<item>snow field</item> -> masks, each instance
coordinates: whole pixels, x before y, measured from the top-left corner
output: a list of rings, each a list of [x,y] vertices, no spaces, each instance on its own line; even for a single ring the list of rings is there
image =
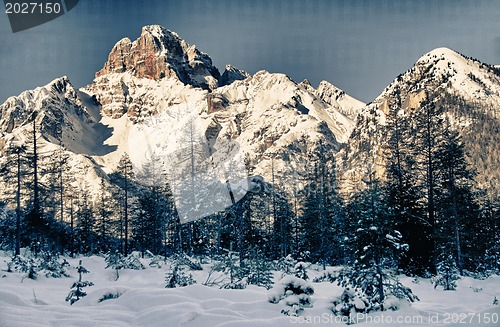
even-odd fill
[[[281,301],[277,304],[270,303],[267,298],[280,288],[281,272],[274,272],[276,285],[270,290],[250,285],[245,290],[231,290],[201,285],[206,279],[211,264],[204,264],[202,271],[185,271],[192,274],[197,284],[181,288],[165,289],[165,273],[171,268],[168,263],[159,268],[148,266],[150,259],[140,259],[147,269],[141,270],[120,270],[120,278],[115,281],[115,271],[105,268],[104,258],[95,256],[65,259],[71,264],[70,277],[50,278],[40,275],[37,280],[23,279],[20,273],[6,273],[7,263],[11,258],[4,254],[0,257],[0,327],[60,326],[255,326],[279,326],[319,324],[345,326],[341,318],[333,316],[330,310],[332,297],[342,294],[342,288],[328,282],[318,283],[307,282],[315,289],[311,297],[312,307],[305,308],[300,317],[289,317],[280,313],[282,309],[290,308]],[[398,311],[376,312],[358,316],[357,326],[393,325],[398,326],[454,326],[463,321],[469,326],[499,326],[500,305],[493,305],[494,296],[500,297],[500,275],[484,280],[477,280],[467,277],[458,281],[457,291],[445,291],[434,289],[430,279],[421,279],[415,284],[412,278],[402,276],[402,282],[416,293],[421,301],[411,304],[394,299],[392,305],[399,307]],[[72,305],[64,301],[71,285],[78,277],[75,268],[80,260],[90,273],[83,276],[84,280],[92,281],[95,286],[84,288],[88,295]],[[308,273],[311,279],[322,275],[324,271],[309,268]],[[105,294],[120,295],[115,299],[101,300]],[[327,267],[330,271],[337,268]]]

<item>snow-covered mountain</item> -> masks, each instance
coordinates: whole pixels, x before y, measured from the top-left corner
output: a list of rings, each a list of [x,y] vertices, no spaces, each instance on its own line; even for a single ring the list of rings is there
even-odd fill
[[[222,75],[213,65],[210,57],[184,41],[175,33],[156,25],[144,27],[139,38],[133,41],[125,37],[114,46],[106,62],[91,84],[76,91],[66,77],[55,80],[47,85],[8,99],[0,108],[0,127],[4,146],[8,146],[14,136],[30,129],[31,112],[38,112],[37,121],[45,141],[52,144],[60,144],[71,154],[82,156],[100,175],[114,171],[123,153],[128,153],[137,170],[154,155],[161,158],[168,171],[179,167],[171,160],[187,147],[185,136],[187,126],[195,121],[198,135],[203,135],[211,157],[211,165],[218,166],[235,158],[241,163],[245,161],[255,167],[255,173],[270,179],[271,169],[276,169],[277,174],[285,174],[284,169],[291,160],[306,161],[308,155],[320,142],[333,151],[338,151],[343,143],[347,141],[354,127],[353,118],[363,104],[327,82],[322,82],[317,91],[307,82],[297,83],[285,75],[260,71],[253,75],[228,65]]]
[[[456,128],[464,138],[469,161],[478,172],[478,179],[483,187],[499,192],[498,179],[500,175],[500,166],[498,162],[498,153],[495,149],[499,140],[498,132],[500,125],[500,71],[495,67],[465,56],[447,48],[438,48],[422,56],[410,70],[400,75],[371,103],[361,110],[357,120],[355,129],[345,147],[338,156],[342,163],[342,173],[345,180],[362,180],[369,171],[376,172],[379,177],[383,178],[386,157],[384,157],[383,148],[388,142],[388,135],[385,129],[387,115],[390,108],[399,108],[400,114],[411,117],[416,114],[422,101],[430,96],[432,101],[444,101],[444,107]]]
[[[227,64],[222,75],[213,65],[210,57],[184,41],[178,35],[159,26],[145,26],[139,38],[134,41],[124,38],[113,47],[104,66],[89,85],[76,90],[65,76],[46,85],[10,98],[0,108],[0,146],[4,151],[15,141],[20,141],[30,128],[34,111],[38,113],[36,120],[45,141],[53,147],[60,146],[94,172],[92,178],[98,179],[115,170],[122,155],[127,152],[138,171],[153,155],[160,158],[168,173],[183,171],[182,153],[195,139],[205,154],[198,157],[205,167],[226,167],[235,163],[253,166],[253,173],[270,180],[273,172],[279,176],[288,176],[296,164],[307,162],[308,156],[320,144],[337,153],[340,181],[361,180],[368,171],[374,171],[383,177],[385,162],[383,147],[387,143],[386,116],[389,106],[397,106],[411,116],[428,93],[457,96],[471,106],[476,114],[453,114],[455,122],[463,135],[471,140],[482,139],[485,146],[468,145],[469,161],[476,166],[482,186],[493,185],[500,172],[494,149],[498,135],[480,129],[479,114],[493,129],[499,127],[500,75],[497,67],[488,65],[445,48],[436,49],[421,57],[411,69],[396,78],[372,103],[366,105],[324,80],[316,89],[306,80],[298,83],[283,74],[260,71],[253,75]],[[196,126],[196,137],[186,135],[191,127]]]

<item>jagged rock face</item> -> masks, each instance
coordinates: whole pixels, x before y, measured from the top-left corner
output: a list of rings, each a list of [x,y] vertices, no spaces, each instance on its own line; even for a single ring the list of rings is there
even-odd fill
[[[185,84],[206,89],[212,89],[217,87],[220,75],[218,71],[212,64],[211,58],[197,49],[194,45],[190,46],[175,33],[167,30],[160,26],[152,25],[143,28],[141,36],[133,42],[127,38],[120,40],[113,48],[102,70],[96,73],[96,78],[112,73],[130,72],[134,77],[158,80],[175,77]]]
[[[237,80],[243,80],[251,76],[246,71],[242,70],[230,65],[226,65],[225,70],[221,77],[219,81],[219,86],[223,86],[228,85],[232,83]]]
[[[277,156],[289,155],[291,157],[299,157],[305,154],[305,148],[312,147],[321,140],[333,150],[337,150],[344,137],[342,131],[348,133],[351,123],[348,119],[339,114],[340,118],[329,114],[327,105],[301,84],[296,83],[284,74],[273,74],[266,71],[259,71],[254,75],[243,80],[238,80],[227,86],[221,87],[213,91],[210,95],[206,112],[220,127],[215,129],[220,139],[229,139],[238,141],[252,156],[257,157],[273,154]]]
[[[220,77],[219,71],[212,64],[211,58],[198,50],[195,46],[190,46],[175,33],[158,26],[154,25],[143,27],[141,36],[133,42],[126,38],[118,42],[111,52],[103,69],[97,73],[94,82],[85,88],[89,93],[93,94],[101,105],[104,114],[113,118],[119,118],[126,114],[135,122],[141,121],[145,118],[158,113],[163,108],[183,101],[184,89],[191,90],[196,93],[214,89],[218,86]]]

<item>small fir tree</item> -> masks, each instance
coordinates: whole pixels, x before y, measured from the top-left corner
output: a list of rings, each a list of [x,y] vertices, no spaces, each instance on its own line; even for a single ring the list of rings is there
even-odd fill
[[[187,275],[184,271],[184,268],[183,268],[178,265],[174,264],[169,272],[166,273],[165,280],[167,282],[165,288],[172,288],[183,287],[194,284],[196,283],[191,274]]]
[[[77,270],[79,274],[79,278],[77,282],[74,282],[68,295],[66,298],[66,301],[69,301],[71,305],[83,297],[84,297],[88,294],[83,290],[86,287],[95,285],[92,282],[88,281],[82,281],[82,274],[86,274],[90,272],[87,269],[82,266],[82,260],[79,261],[79,267],[78,265]]]

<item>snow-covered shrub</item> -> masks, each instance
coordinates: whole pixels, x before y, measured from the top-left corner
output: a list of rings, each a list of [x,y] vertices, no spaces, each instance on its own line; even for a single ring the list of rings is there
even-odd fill
[[[499,303],[499,302],[496,296],[495,296],[493,301],[493,305],[498,305]]]
[[[312,306],[310,295],[314,294],[314,290],[312,286],[304,280],[293,276],[285,276],[282,280],[271,289],[268,297],[268,301],[275,304],[282,303],[291,308],[282,310],[282,313],[286,315],[299,315],[304,309]]]
[[[267,289],[271,288],[273,284],[273,275],[271,269],[271,265],[266,259],[262,253],[257,251],[258,252],[251,252],[250,259],[246,261],[246,272],[247,280],[248,284],[264,287]]]
[[[274,269],[280,271],[284,273],[283,277],[292,273],[297,261],[289,254],[288,256],[280,258],[280,259],[274,261]]]
[[[191,274],[187,275],[186,274],[183,268],[177,265],[173,265],[173,267],[171,267],[171,270],[167,272],[165,278],[166,284],[165,288],[172,288],[183,287],[194,284],[196,283]]]
[[[160,255],[155,255],[148,250],[148,251],[145,252],[150,256],[151,259],[148,266],[153,267],[161,268],[165,262],[165,257]]]
[[[22,279],[27,278],[35,280],[38,276],[38,273],[40,269],[38,261],[32,258],[29,258],[18,255],[12,257],[11,261],[7,263],[8,268],[7,272],[19,272],[23,274]]]
[[[118,270],[125,269],[127,265],[126,261],[123,255],[117,251],[113,253],[108,253],[105,257],[105,261],[107,264],[105,268],[105,269],[110,268],[115,270],[116,274],[116,280],[120,279],[119,278],[119,274]]]
[[[452,255],[446,255],[444,259],[439,262],[437,266],[437,274],[432,280],[435,288],[442,286],[444,291],[452,290],[456,290],[457,287],[456,282],[460,278],[458,272],[455,261]]]
[[[246,276],[246,269],[245,269],[239,265],[240,260],[238,256],[232,252],[229,252],[227,255],[219,257],[221,261],[216,263],[213,267],[214,271],[218,272],[222,272],[225,276],[224,280],[220,284],[220,288],[229,289],[244,289],[247,283],[244,279]]]
[[[314,278],[312,282],[315,283],[328,282],[332,283],[336,281],[337,281],[338,277],[336,274],[330,272],[326,272],[322,275]]]
[[[59,260],[59,255],[55,253],[48,251],[41,251],[40,256],[40,270],[44,272],[46,277],[59,278],[63,276],[65,277],[69,277],[66,269],[71,265],[64,259],[61,263]]]
[[[364,303],[363,312],[380,311],[384,311],[388,309],[393,309],[392,305],[387,302],[387,299],[392,296],[398,299],[403,299],[412,302],[419,300],[417,296],[413,294],[412,290],[402,284],[397,278],[387,271],[379,268],[356,265],[352,268],[346,268],[339,272],[337,279],[338,285],[350,290],[349,292],[353,295],[358,304]]]
[[[304,262],[298,262],[294,267],[293,274],[294,272],[295,277],[302,279],[307,281],[309,277],[308,277],[307,273],[307,269],[308,265]]]
[[[126,257],[117,251],[115,252],[106,254],[105,261],[107,264],[105,268],[113,268],[116,272],[116,281],[119,277],[119,270],[124,269],[129,269],[138,270],[145,269],[144,265],[140,261],[136,255],[132,254]]]
[[[368,312],[367,309],[369,305],[368,301],[364,298],[360,297],[353,289],[345,288],[340,296],[333,297],[330,301],[332,305],[330,309],[336,316],[340,316],[347,317],[347,322],[352,323],[355,315],[361,312],[363,313]]]
[[[66,296],[66,301],[69,301],[71,305],[73,304],[81,298],[86,296],[87,294],[83,289],[86,287],[95,285],[92,282],[88,281],[82,281],[82,274],[90,273],[87,269],[82,266],[82,260],[79,261],[79,267],[78,265],[77,270],[79,274],[79,279],[78,281],[73,283],[70,291],[67,297]]]
[[[145,269],[144,265],[141,263],[138,257],[132,254],[129,254],[125,259],[125,269],[140,270]]]
[[[199,261],[187,255],[188,254],[180,253],[182,254],[177,254],[172,257],[174,264],[187,266],[190,270],[201,270],[203,269]]]
[[[100,303],[108,300],[115,299],[119,298],[123,293],[122,291],[116,291],[114,292],[109,292],[104,294],[98,299],[98,303]]]

